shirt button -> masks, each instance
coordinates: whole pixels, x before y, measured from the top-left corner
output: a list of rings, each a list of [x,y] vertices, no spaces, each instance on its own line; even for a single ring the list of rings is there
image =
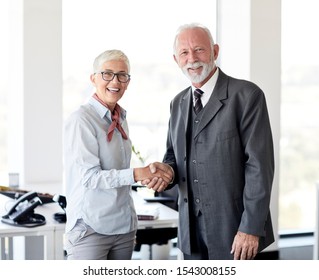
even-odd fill
[[[198,180],[196,179],[195,178],[194,183],[198,183]]]
[[[195,120],[195,123],[198,124],[199,122],[199,120]]]
[[[191,161],[195,164],[196,164],[196,160]]]
[[[195,201],[197,202],[195,203],[199,203],[200,201],[200,199],[198,197]]]

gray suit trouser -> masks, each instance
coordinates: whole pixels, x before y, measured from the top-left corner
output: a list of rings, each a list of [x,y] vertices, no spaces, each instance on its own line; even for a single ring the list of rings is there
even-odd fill
[[[190,224],[191,246],[191,255],[183,254],[184,258],[184,260],[207,260],[209,259],[208,255],[207,242],[206,231],[206,227],[205,222],[203,216],[200,212],[196,215],[195,216],[194,211],[190,211]]]

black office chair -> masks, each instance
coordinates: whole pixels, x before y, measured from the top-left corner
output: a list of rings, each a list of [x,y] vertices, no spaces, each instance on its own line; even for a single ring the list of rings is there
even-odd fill
[[[177,227],[170,227],[168,228],[159,228],[141,229],[137,230],[136,237],[136,242],[135,246],[134,251],[140,251],[142,245],[144,244],[150,246],[149,255],[149,259],[152,259],[153,257],[152,245],[163,245],[168,244],[169,241],[177,237],[178,230]],[[177,204],[178,196],[178,189],[179,188],[175,187],[171,189],[160,193],[156,192],[154,198],[148,198],[147,202],[159,202],[177,211],[178,211],[178,202]]]

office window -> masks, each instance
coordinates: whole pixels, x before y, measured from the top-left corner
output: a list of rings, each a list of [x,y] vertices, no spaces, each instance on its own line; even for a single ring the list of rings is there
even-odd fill
[[[319,4],[317,0],[282,0],[282,94],[281,117],[280,164],[279,220],[279,230],[283,233],[288,233],[294,231],[313,231],[315,222],[316,200],[316,192],[315,185],[319,178],[319,116],[318,112],[319,104],[319,58],[318,54],[319,42],[317,31],[319,20],[317,13]]]
[[[216,1],[208,0],[198,0],[195,5],[202,7],[199,13],[194,13],[194,2],[189,0],[178,0],[169,2],[161,1],[137,0],[124,0],[119,3],[113,1],[97,0],[87,1],[69,0],[63,2],[63,57],[64,89],[64,119],[94,92],[89,80],[94,58],[104,50],[116,48],[123,50],[129,57],[131,65],[131,74],[132,78],[128,89],[119,104],[126,109],[132,142],[136,149],[147,162],[162,160],[164,154],[169,113],[169,102],[180,91],[190,84],[177,66],[173,59],[173,41],[176,30],[182,23],[201,22],[210,28],[215,36],[216,24]],[[138,158],[133,156],[132,164],[137,165],[141,164]]]
[[[8,42],[8,6],[9,0],[4,0],[0,2],[0,33],[2,38],[0,46],[0,83],[0,185],[5,185],[8,181],[8,169],[7,146],[7,104],[8,82],[9,77],[8,74],[8,45],[4,42]]]

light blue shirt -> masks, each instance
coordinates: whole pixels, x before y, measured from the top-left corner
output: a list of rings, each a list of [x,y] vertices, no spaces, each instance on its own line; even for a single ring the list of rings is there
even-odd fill
[[[78,218],[81,219],[98,233],[107,235],[127,233],[137,229],[137,218],[131,193],[131,186],[134,182],[133,169],[129,168],[131,157],[131,140],[127,140],[123,139],[121,133],[115,128],[112,140],[107,143],[107,130],[111,122],[111,111],[95,99],[92,96],[87,103],[83,105],[76,111],[72,113],[66,121],[64,129],[64,176],[67,204],[66,211],[67,215],[66,232],[70,231],[74,226]],[[121,107],[121,123],[124,130],[129,137],[129,133],[126,118],[126,112]]]

